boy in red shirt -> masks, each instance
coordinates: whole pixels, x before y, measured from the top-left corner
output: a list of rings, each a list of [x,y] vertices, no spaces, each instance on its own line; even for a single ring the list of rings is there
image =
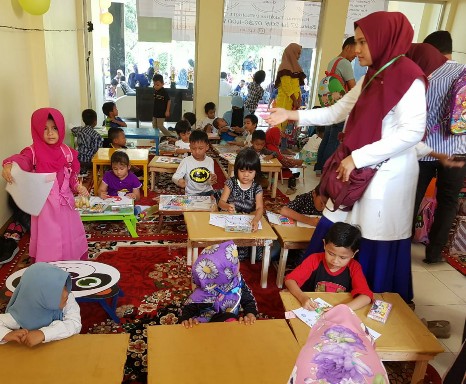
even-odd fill
[[[360,264],[354,258],[359,249],[361,233],[357,227],[341,222],[337,222],[329,230],[324,240],[324,248],[325,252],[312,254],[303,261],[299,266],[286,276],[285,285],[293,296],[297,298],[303,308],[310,310],[316,309],[316,304],[303,292],[351,292],[353,299],[346,304],[352,309],[356,310],[363,307],[371,302],[373,298],[373,294],[368,285]]]

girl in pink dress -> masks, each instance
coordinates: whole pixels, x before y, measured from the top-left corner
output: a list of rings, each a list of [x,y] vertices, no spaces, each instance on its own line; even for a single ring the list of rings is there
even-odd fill
[[[39,215],[31,217],[31,230],[29,251],[30,257],[35,258],[36,262],[44,262],[64,260],[77,260],[87,257],[88,248],[85,232],[79,214],[75,209],[73,191],[83,195],[88,195],[87,189],[78,183],[77,175],[80,169],[77,152],[63,143],[65,135],[65,125],[63,116],[58,110],[51,108],[43,108],[35,111],[31,118],[31,132],[33,141],[32,145],[22,150],[20,154],[13,155],[3,161],[3,167],[2,176],[9,184],[14,182],[11,172],[12,163],[16,162],[22,170],[30,172],[47,173],[56,173],[56,177],[50,193]]]

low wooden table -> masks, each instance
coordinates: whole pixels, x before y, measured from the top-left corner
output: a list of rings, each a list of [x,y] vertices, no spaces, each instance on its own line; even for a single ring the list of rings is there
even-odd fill
[[[0,347],[0,358],[2,362],[2,383],[50,383],[65,382],[69,384],[112,384],[121,383],[123,378],[129,340],[129,334],[79,334],[63,340],[40,344],[32,349],[12,341]],[[20,362],[27,362],[27,367],[20,365]]]
[[[156,173],[165,173],[174,174],[178,168],[179,164],[175,163],[167,163],[157,162],[158,157],[166,157],[164,156],[154,156],[154,157],[150,162],[148,166],[151,177],[151,186],[152,190],[155,190]]]
[[[279,264],[276,283],[279,288],[282,288],[288,255],[288,251],[291,249],[306,249],[314,232],[315,228],[298,227],[294,225],[273,225],[272,228],[277,234],[281,249]]]
[[[131,165],[143,167],[143,192],[144,196],[147,196],[148,174],[148,163],[149,149],[125,149],[124,151],[126,152],[130,160]],[[100,170],[101,177],[103,177],[103,166],[111,164],[110,160],[113,153],[117,149],[111,148],[99,148],[98,152],[94,156],[92,159],[93,169],[93,175],[94,193],[97,195],[99,184],[99,180],[97,170],[99,166]]]
[[[381,360],[390,361],[415,361],[415,367],[411,383],[415,384],[422,383],[429,360],[433,359],[437,354],[444,352],[444,348],[397,293],[385,293],[381,294],[375,294],[375,298],[391,303],[393,307],[385,324],[366,317],[371,305],[368,305],[354,312],[369,327],[382,334],[376,341],[376,351]],[[308,292],[308,296],[315,299],[319,297],[329,303],[335,305],[349,302],[351,298],[351,293],[338,293]],[[297,318],[288,320],[300,347],[306,343],[310,328]],[[280,295],[286,311],[302,307],[297,299],[288,292],[282,291]]]
[[[228,384],[249,383],[285,384],[290,376],[300,350],[285,320],[260,320],[249,326],[235,322],[201,324],[187,330],[181,325],[151,326],[147,328],[148,338],[148,384],[165,383],[211,384],[216,383]],[[174,367],[174,362],[180,363],[178,368]]]
[[[253,251],[251,257],[251,263],[255,264],[256,246],[264,246],[264,251],[262,263],[261,282],[262,288],[266,288],[267,284],[268,270],[270,262],[270,248],[272,241],[277,239],[277,236],[268,223],[264,218],[261,219],[262,229],[252,233],[226,232],[224,228],[217,227],[209,224],[210,212],[185,212],[184,217],[187,228],[188,236],[188,241],[187,264],[190,265],[195,262],[198,256],[198,248],[220,243],[229,240],[233,240],[237,246],[253,246]]]

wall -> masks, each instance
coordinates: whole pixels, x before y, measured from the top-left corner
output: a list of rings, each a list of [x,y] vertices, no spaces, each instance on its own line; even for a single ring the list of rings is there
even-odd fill
[[[451,32],[453,41],[453,53],[452,58],[457,61],[461,63],[466,64],[466,35],[465,31],[466,5],[466,0],[457,0],[453,6],[452,12],[450,16],[451,23],[448,29]]]
[[[0,28],[0,51],[6,54],[3,69],[0,73],[0,83],[3,91],[0,97],[0,138],[0,159],[2,160],[31,144],[30,117],[33,111],[43,106],[52,106],[61,110],[67,123],[80,122],[80,114],[82,106],[82,74],[80,70],[78,41],[83,32],[80,24],[80,31],[60,32],[26,31],[4,28]],[[33,16],[23,11],[16,1],[3,1],[0,6],[0,25],[29,29],[77,29],[79,18],[76,12],[78,0],[51,1],[50,10],[43,16]],[[5,181],[0,178],[0,227],[12,215],[7,203],[7,194],[4,189]]]

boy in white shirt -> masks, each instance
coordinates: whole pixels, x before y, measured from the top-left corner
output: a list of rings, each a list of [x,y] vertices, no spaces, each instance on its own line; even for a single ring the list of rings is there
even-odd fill
[[[181,188],[185,188],[186,195],[198,195],[209,196],[213,194],[213,190],[212,186],[217,182],[217,177],[214,172],[214,160],[205,154],[210,146],[208,136],[204,131],[194,130],[189,137],[191,156],[185,157],[178,167],[176,173],[172,176],[172,181]]]
[[[175,130],[178,135],[179,139],[175,143],[175,153],[181,157],[187,157],[191,151],[190,146],[189,138],[191,133],[191,126],[189,122],[185,120],[180,120],[175,126]]]
[[[216,111],[216,106],[213,102],[209,102],[205,104],[204,108],[206,116],[204,119],[200,120],[196,123],[196,129],[200,130],[204,130],[204,128],[208,125],[212,125],[213,122],[216,116],[215,117]],[[212,127],[213,128],[212,133],[217,133],[216,129]]]

